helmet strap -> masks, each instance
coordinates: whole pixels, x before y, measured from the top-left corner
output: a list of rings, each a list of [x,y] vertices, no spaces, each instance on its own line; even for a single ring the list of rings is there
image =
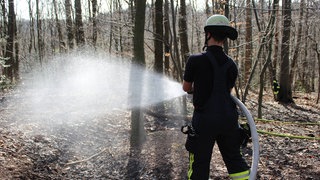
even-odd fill
[[[203,48],[202,49],[204,52],[208,46],[208,42],[211,37],[212,37],[211,33],[207,32],[205,32],[205,43]]]

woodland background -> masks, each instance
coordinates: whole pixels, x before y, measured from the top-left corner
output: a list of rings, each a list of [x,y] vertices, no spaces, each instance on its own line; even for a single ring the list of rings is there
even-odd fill
[[[223,48],[237,62],[240,71],[235,90],[236,96],[244,102],[255,118],[260,138],[260,157],[258,179],[318,179],[320,174],[319,163],[319,122],[320,24],[320,0],[314,0],[227,0],[223,1],[211,0],[78,0],[0,0],[0,130],[0,171],[3,179],[96,179],[180,179],[185,176],[188,164],[188,155],[184,148],[185,135],[180,132],[181,124],[191,120],[192,106],[185,96],[150,107],[126,110],[100,111],[99,104],[85,104],[84,108],[77,108],[81,101],[75,103],[69,100],[74,95],[64,91],[60,94],[50,94],[47,87],[38,91],[24,83],[33,71],[47,71],[50,63],[60,57],[76,59],[83,52],[104,52],[106,61],[112,57],[136,64],[181,83],[185,64],[189,55],[201,52],[204,44],[204,34],[203,27],[208,16],[218,13],[226,15],[240,34],[236,41],[228,41]],[[215,148],[215,163],[210,164],[214,171],[209,178],[216,179],[228,179],[224,165]],[[279,94],[273,94],[273,80],[278,80],[280,87]],[[250,161],[252,155],[249,142],[249,150],[245,151],[245,157]],[[63,66],[55,66],[54,71],[65,71]],[[113,77],[117,81],[122,71]],[[184,111],[181,105],[190,112]],[[40,104],[34,106],[35,101]],[[55,85],[56,81],[49,83]]]
[[[320,2],[316,0],[283,0],[280,5],[278,0],[234,0],[220,1],[216,0],[199,2],[194,0],[140,0],[136,1],[114,0],[61,0],[46,1],[40,0],[19,0],[1,0],[1,49],[0,53],[1,61],[1,85],[2,89],[11,84],[17,82],[24,77],[23,73],[31,70],[36,66],[40,66],[50,60],[52,56],[59,54],[90,47],[103,50],[111,55],[127,57],[149,68],[172,77],[178,81],[182,81],[182,76],[185,63],[190,54],[201,52],[204,44],[204,35],[203,28],[206,18],[211,15],[217,13],[225,15],[232,21],[232,25],[239,31],[239,38],[235,41],[229,41],[225,46],[225,51],[238,63],[240,70],[240,75],[237,85],[237,95],[245,102],[249,89],[259,92],[261,101],[264,90],[271,89],[272,80],[278,80],[281,87],[277,99],[281,102],[288,103],[293,102],[292,91],[318,92],[317,104],[319,100],[319,85],[320,53],[319,40]],[[27,5],[29,17],[18,15],[16,11],[19,5]]]

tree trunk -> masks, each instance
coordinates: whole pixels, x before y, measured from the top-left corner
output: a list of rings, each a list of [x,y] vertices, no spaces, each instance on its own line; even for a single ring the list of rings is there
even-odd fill
[[[73,49],[74,47],[74,41],[73,24],[71,10],[72,6],[70,2],[70,0],[65,0],[66,22],[66,28],[67,32],[68,42],[69,49]]]
[[[134,33],[133,42],[133,49],[134,53],[133,62],[134,62],[141,65],[145,65],[145,61],[144,42],[144,32],[145,18],[146,0],[140,0],[136,2],[135,17],[133,35]]]
[[[247,82],[249,77],[251,68],[252,60],[252,20],[251,22],[252,16],[252,12],[250,0],[246,0],[246,28],[245,45],[246,43],[245,48],[244,73],[244,82]]]
[[[96,17],[97,13],[97,0],[92,0],[92,32],[93,30],[92,39],[93,42],[92,43],[94,48],[96,49],[97,39],[97,21]]]
[[[36,43],[35,37],[35,33],[34,24],[35,24],[33,15],[31,14],[33,14],[33,10],[31,4],[31,0],[28,1],[29,17],[30,18],[29,21],[30,23],[29,24],[30,32],[29,30],[30,34],[30,39],[28,47],[28,52],[30,53],[32,52],[32,48],[34,48],[34,51],[37,52],[37,48],[35,43]]]
[[[42,21],[40,17],[39,4],[39,0],[36,0],[36,10],[37,24],[37,28],[38,44],[38,54],[40,65],[41,66],[42,66],[44,53],[44,49],[43,45],[44,46],[42,34]]]
[[[277,76],[278,63],[279,45],[279,35],[280,35],[279,31],[280,23],[282,21],[278,20],[281,18],[276,18],[275,32],[274,39],[275,39],[274,42],[274,48],[273,63],[272,61],[273,66],[273,70],[275,77],[276,80],[278,76]],[[277,17],[279,17],[279,12],[281,11],[276,11]],[[276,8],[279,9],[279,6]]]
[[[173,34],[174,52],[174,56],[172,56],[173,60],[172,60],[175,65],[176,74],[175,78],[179,81],[181,81],[183,79],[182,76],[182,69],[181,64],[179,51],[178,44],[178,39],[176,33],[176,18],[174,14],[175,14],[174,5],[174,1],[172,0],[170,1],[171,6],[171,10],[173,15],[172,16],[172,28]]]
[[[300,0],[300,9],[298,25],[297,39],[295,45],[295,49],[293,55],[292,62],[291,60],[290,73],[290,82],[292,87],[294,87],[294,79],[296,67],[296,64],[300,50],[301,45],[300,47],[302,37],[302,33],[303,13],[305,5],[304,0]]]
[[[318,65],[318,80],[320,78],[320,49],[319,51],[318,47],[319,46],[317,42],[315,45],[316,46],[315,50],[317,55]],[[319,103],[320,95],[320,82],[318,81],[318,94],[316,102],[318,104]]]
[[[7,35],[7,29],[8,25],[7,20],[7,15],[6,2],[5,0],[1,0],[0,3],[1,1],[1,7],[2,13],[1,11],[2,15],[1,13],[2,17],[2,25],[3,27],[1,31],[1,38],[5,38]],[[1,49],[1,53],[3,56],[6,52],[6,44],[2,44],[4,45],[1,45],[2,51]]]
[[[145,68],[145,63],[144,40],[144,34],[145,18],[146,4],[146,0],[140,0],[136,1],[135,8],[134,25],[133,34],[134,32],[133,43],[133,51],[134,55],[133,58],[133,62]],[[130,142],[130,146],[134,148],[138,148],[139,149],[145,139],[145,135],[143,115],[142,109],[140,107],[132,109],[131,114],[131,125]],[[139,84],[139,81],[142,81],[143,77],[136,77],[143,73],[135,73],[136,70],[134,64],[131,70],[131,74],[130,78],[134,78],[130,82],[129,86],[133,89],[137,91],[135,95],[141,97],[141,91],[142,93],[141,87],[136,87],[136,84]],[[130,104],[134,103],[135,104],[140,104],[140,102],[132,102],[130,99]]]
[[[155,47],[154,55],[155,59],[154,64],[154,68],[156,72],[163,73],[163,8],[163,0],[156,0],[155,3],[155,24],[154,43],[154,49]]]
[[[14,0],[9,0],[9,4],[8,23],[7,37],[6,51],[5,58],[7,58],[7,60],[5,62],[5,66],[6,66],[4,70],[6,77],[12,81],[14,80],[13,72],[14,70],[13,65],[14,67],[14,50],[15,32],[15,19],[14,4]]]
[[[59,46],[59,52],[63,52],[65,49],[65,44],[63,38],[61,27],[61,25],[59,21],[58,15],[57,8],[56,0],[53,0],[54,12],[55,16],[56,26],[58,32]]]
[[[225,0],[224,3],[225,1],[224,8],[224,15],[229,18],[229,12],[230,14],[229,5],[229,0]],[[227,55],[228,54],[229,48],[229,46],[228,41],[225,41],[224,46],[224,51]]]
[[[75,0],[75,13],[76,11],[75,20],[75,26],[76,38],[77,46],[84,46],[85,44],[85,36],[83,26],[82,17],[81,0]]]
[[[258,66],[259,59],[260,59],[263,48],[265,46],[268,39],[269,34],[274,27],[274,23],[275,23],[273,19],[271,17],[266,28],[266,29],[260,43],[256,57],[256,59],[252,67],[252,69],[250,73],[250,75],[246,84],[242,100],[243,103],[245,103],[247,95],[248,95],[249,87],[250,89],[250,84],[253,78],[253,76],[256,70],[257,64]]]
[[[268,42],[268,54],[266,60],[260,73],[260,85],[258,101],[258,118],[262,118],[262,109],[263,93],[265,81],[264,78],[265,73],[271,62],[272,48],[272,41],[274,32],[274,28],[276,17],[276,11],[272,11],[272,12],[268,25],[269,28],[266,29],[267,35],[266,42]],[[273,9],[276,9],[278,6],[279,0],[274,0]]]
[[[179,33],[181,49],[182,63],[182,67],[184,67],[188,58],[190,53],[189,49],[188,40],[188,35],[187,20],[186,7],[185,0],[180,0],[180,10],[179,27]]]
[[[291,0],[283,0],[283,12],[283,28],[282,35],[281,56],[280,77],[280,90],[278,96],[278,98],[279,102],[286,103],[291,103],[293,102],[291,86],[290,80],[289,69],[289,64],[290,44],[291,23]]]
[[[170,27],[169,10],[169,5],[168,0],[165,0],[164,9],[164,35],[165,53],[165,57],[164,64],[165,74],[169,75],[170,73],[170,66],[169,59],[171,55],[171,43],[169,38],[170,36]]]

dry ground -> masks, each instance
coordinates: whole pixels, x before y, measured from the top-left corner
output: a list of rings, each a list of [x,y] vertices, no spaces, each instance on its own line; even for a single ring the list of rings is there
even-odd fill
[[[1,179],[149,179],[185,179],[186,172],[188,167],[188,155],[184,148],[185,136],[180,132],[180,128],[190,116],[186,117],[181,116],[175,108],[176,99],[166,103],[166,113],[152,111],[152,108],[146,108],[143,117],[146,134],[145,142],[139,147],[130,147],[130,111],[116,109],[97,115],[93,112],[71,112],[60,115],[49,115],[44,112],[35,117],[31,112],[19,113],[19,109],[27,105],[22,96],[16,91],[0,95],[0,169]],[[287,179],[320,180],[320,140],[300,139],[259,134],[260,142],[260,159],[257,179]],[[256,120],[257,129],[270,132],[320,138],[320,105],[315,103],[315,94],[309,94],[295,93],[295,105],[281,105],[269,97],[265,98],[263,106],[264,119],[275,120],[270,122]],[[218,151],[215,146],[211,169],[211,179],[227,179],[227,173]],[[252,113],[256,118],[257,98],[251,94],[247,105]],[[245,154],[250,164],[251,154],[250,149],[245,149]]]

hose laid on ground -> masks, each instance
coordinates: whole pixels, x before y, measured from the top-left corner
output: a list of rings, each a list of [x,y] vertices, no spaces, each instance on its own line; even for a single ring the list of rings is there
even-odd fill
[[[257,172],[259,160],[259,139],[255,123],[251,114],[244,104],[237,98],[231,95],[231,97],[233,100],[238,106],[243,113],[244,113],[246,117],[250,128],[252,141],[253,145],[253,149],[252,162],[250,171],[250,175],[249,180],[255,180]]]

